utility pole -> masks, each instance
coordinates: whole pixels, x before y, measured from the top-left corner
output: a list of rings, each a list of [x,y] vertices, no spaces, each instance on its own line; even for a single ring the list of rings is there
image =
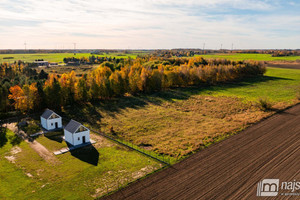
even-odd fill
[[[203,43],[203,52],[205,48],[205,43]]]
[[[222,50],[222,43],[221,46],[220,50]]]
[[[76,53],[76,43],[73,43],[74,47],[74,56]]]
[[[231,50],[233,50],[233,44],[232,42],[232,46]]]
[[[27,44],[26,41],[24,44],[25,48],[25,52],[27,50],[27,46],[26,48]]]

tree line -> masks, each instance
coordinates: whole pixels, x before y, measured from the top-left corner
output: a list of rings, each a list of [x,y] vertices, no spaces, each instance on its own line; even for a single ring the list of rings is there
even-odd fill
[[[241,80],[246,77],[259,76],[265,74],[265,68],[260,62],[252,61],[233,61],[222,59],[204,59],[200,57],[186,58],[170,58],[170,59],[154,57],[144,57],[135,59],[130,61],[126,60],[127,64],[119,68],[115,67],[114,63],[102,63],[98,68],[77,78],[74,71],[60,75],[52,74],[47,75],[46,79],[31,81],[27,81],[10,86],[8,93],[1,95],[1,99],[5,98],[9,102],[8,106],[13,106],[13,109],[25,112],[40,110],[46,107],[55,109],[59,109],[63,106],[70,105],[74,103],[82,103],[123,96],[124,94],[129,93],[134,95],[140,93],[151,93],[174,87],[202,86]],[[21,71],[16,65],[16,71],[24,72],[24,67]]]

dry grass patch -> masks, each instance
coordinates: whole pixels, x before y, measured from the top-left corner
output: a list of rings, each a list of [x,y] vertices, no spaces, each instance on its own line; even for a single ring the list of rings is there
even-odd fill
[[[101,123],[107,133],[109,132],[109,127],[113,126],[117,135],[142,147],[153,150],[159,153],[174,156],[184,156],[200,148],[205,146],[221,135],[238,131],[250,124],[255,122],[271,114],[259,110],[257,107],[250,102],[246,103],[237,98],[229,97],[221,97],[194,95],[187,100],[181,101],[165,102],[159,105],[153,104],[148,104],[144,109],[127,108],[119,112],[112,116],[104,113]]]

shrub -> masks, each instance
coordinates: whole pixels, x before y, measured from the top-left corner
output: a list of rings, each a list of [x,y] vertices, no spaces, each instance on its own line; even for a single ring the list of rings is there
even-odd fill
[[[14,136],[9,136],[10,144],[14,145],[12,146],[18,145],[22,142],[22,138],[17,135],[12,135]]]
[[[29,135],[36,133],[40,131],[40,127],[38,125],[34,124],[29,124],[25,129],[26,134]]]
[[[0,127],[0,148],[6,144],[8,140],[7,138],[6,131],[7,133],[7,129],[5,128]]]
[[[268,111],[272,109],[272,103],[266,98],[259,98],[258,101],[258,107],[263,111]]]

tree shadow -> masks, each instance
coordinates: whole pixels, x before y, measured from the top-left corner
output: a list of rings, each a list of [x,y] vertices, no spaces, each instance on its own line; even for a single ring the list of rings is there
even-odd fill
[[[92,145],[88,145],[88,146],[83,147],[70,151],[72,156],[73,156],[82,161],[90,164],[96,166],[98,165],[99,157],[99,153],[97,149]],[[69,147],[69,144],[68,145]]]
[[[66,110],[62,113],[60,113],[63,119],[63,124],[67,124],[71,119],[73,119],[82,123],[86,122],[90,124],[95,124],[102,118],[103,118],[99,111],[97,110],[97,106],[96,106],[91,103],[86,103],[84,104],[74,104],[70,107],[65,109]]]
[[[0,148],[4,146],[8,141],[6,133],[7,129],[5,128],[0,127]]]
[[[64,141],[63,138],[63,132],[61,131],[57,132],[52,132],[44,133],[44,136],[48,139],[61,143]]]
[[[259,83],[271,81],[288,80],[292,80],[292,79],[276,77],[268,76],[258,76],[256,77],[249,77],[238,80],[233,82],[225,83],[220,83],[213,85],[204,83],[198,86],[180,87],[176,87],[157,92],[150,94],[142,93],[132,96],[134,95],[125,96],[117,98],[113,98],[108,100],[100,100],[89,103],[81,104],[75,104],[70,107],[66,109],[62,116],[69,120],[74,119],[83,123],[85,122],[91,124],[95,125],[100,122],[103,117],[102,112],[112,117],[115,117],[115,115],[128,108],[139,109],[144,107],[150,104],[159,105],[165,102],[174,102],[180,100],[185,100],[189,98],[193,95],[201,94],[203,92],[207,94],[224,90],[232,88],[236,88],[241,87],[250,86],[254,84]]]

